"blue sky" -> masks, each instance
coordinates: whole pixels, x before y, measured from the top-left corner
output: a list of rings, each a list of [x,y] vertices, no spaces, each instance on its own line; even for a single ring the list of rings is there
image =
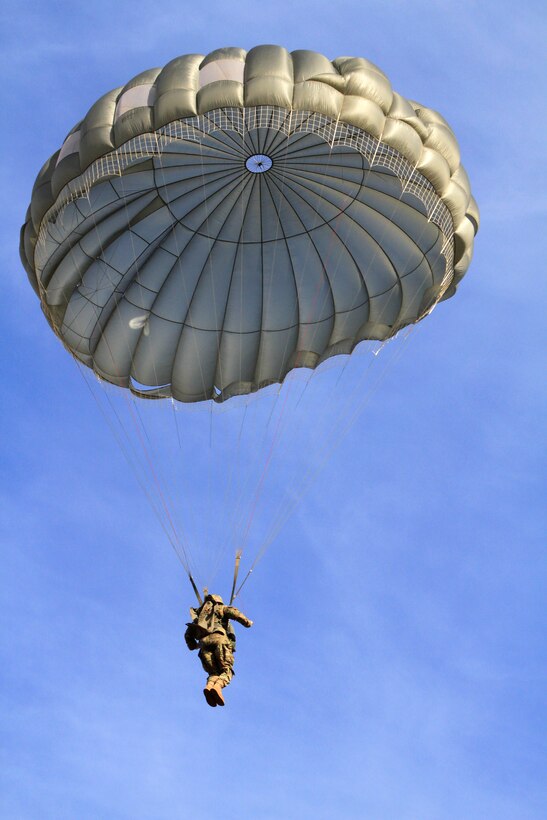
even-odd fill
[[[166,3],[8,2],[1,16],[4,110],[1,249],[4,294],[1,494],[2,516],[2,762],[0,815],[8,819],[142,820],[308,820],[540,820],[545,807],[545,639],[544,462],[542,322],[546,305],[543,244],[546,208],[544,75],[545,14],[539,2],[386,2]],[[455,298],[444,303],[402,344],[399,356],[383,350],[373,370],[390,364],[373,397],[302,501],[237,601],[256,626],[240,633],[235,678],[225,710],[207,708],[202,695],[203,673],[181,639],[191,595],[184,574],[70,357],[50,332],[18,258],[18,235],[36,172],[98,96],[148,67],[160,66],[179,54],[263,43],[369,58],[387,73],[397,91],[443,112],[457,134],[482,219],[472,265]],[[193,450],[185,480],[190,506],[200,518],[213,456],[207,444],[196,446],[204,415],[178,416]],[[316,439],[334,405],[308,427],[289,430],[271,482],[272,499],[299,464],[298,451],[319,458]],[[231,568],[218,578],[226,595]]]

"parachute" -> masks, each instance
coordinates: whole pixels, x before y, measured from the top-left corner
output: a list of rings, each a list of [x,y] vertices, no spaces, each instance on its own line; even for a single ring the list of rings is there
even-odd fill
[[[232,47],[178,57],[162,68],[149,69],[98,100],[39,172],[21,236],[20,255],[49,324],[71,354],[104,381],[147,399],[171,398],[178,403],[225,403],[279,385],[298,368],[315,369],[331,357],[350,354],[362,342],[382,343],[425,318],[439,302],[453,295],[470,262],[479,215],[453,132],[441,114],[396,93],[382,70],[363,58],[340,57],[332,61],[316,52],[262,45],[248,51]]]

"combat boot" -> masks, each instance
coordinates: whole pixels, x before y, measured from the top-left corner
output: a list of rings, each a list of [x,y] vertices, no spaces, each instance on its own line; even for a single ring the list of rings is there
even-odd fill
[[[214,685],[211,694],[215,701],[214,705],[224,706],[225,704],[224,698],[222,692],[222,685],[218,680]]]
[[[206,700],[209,706],[216,707],[218,702],[217,697],[215,690],[217,685],[215,681],[208,681],[203,691]]]

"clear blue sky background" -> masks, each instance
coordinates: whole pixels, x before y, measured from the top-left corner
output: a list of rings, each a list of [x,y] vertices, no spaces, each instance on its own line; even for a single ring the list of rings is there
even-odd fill
[[[545,817],[545,576],[541,409],[545,407],[541,331],[545,310],[545,60],[546,15],[540,2],[288,2],[52,2],[6,1],[0,22],[3,102],[0,250],[2,261],[2,455],[0,485],[2,512],[2,762],[0,815],[7,820],[308,820],[538,820]],[[18,235],[37,170],[99,95],[149,67],[162,65],[179,54],[263,43],[371,58],[388,74],[396,90],[441,111],[456,131],[482,217],[474,261],[456,297],[440,306],[411,336],[368,406],[301,504],[238,601],[256,625],[240,634],[236,678],[225,709],[209,710],[202,697],[203,673],[181,639],[191,597],[184,575],[71,360],[49,330],[18,259]],[[289,431],[287,452],[310,444],[308,431]],[[191,464],[196,494],[208,453]]]

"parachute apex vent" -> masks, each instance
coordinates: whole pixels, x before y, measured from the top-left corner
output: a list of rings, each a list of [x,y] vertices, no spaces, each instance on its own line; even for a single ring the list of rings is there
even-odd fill
[[[245,165],[248,170],[253,173],[263,173],[271,169],[273,163],[271,158],[264,154],[254,154],[247,159]]]

